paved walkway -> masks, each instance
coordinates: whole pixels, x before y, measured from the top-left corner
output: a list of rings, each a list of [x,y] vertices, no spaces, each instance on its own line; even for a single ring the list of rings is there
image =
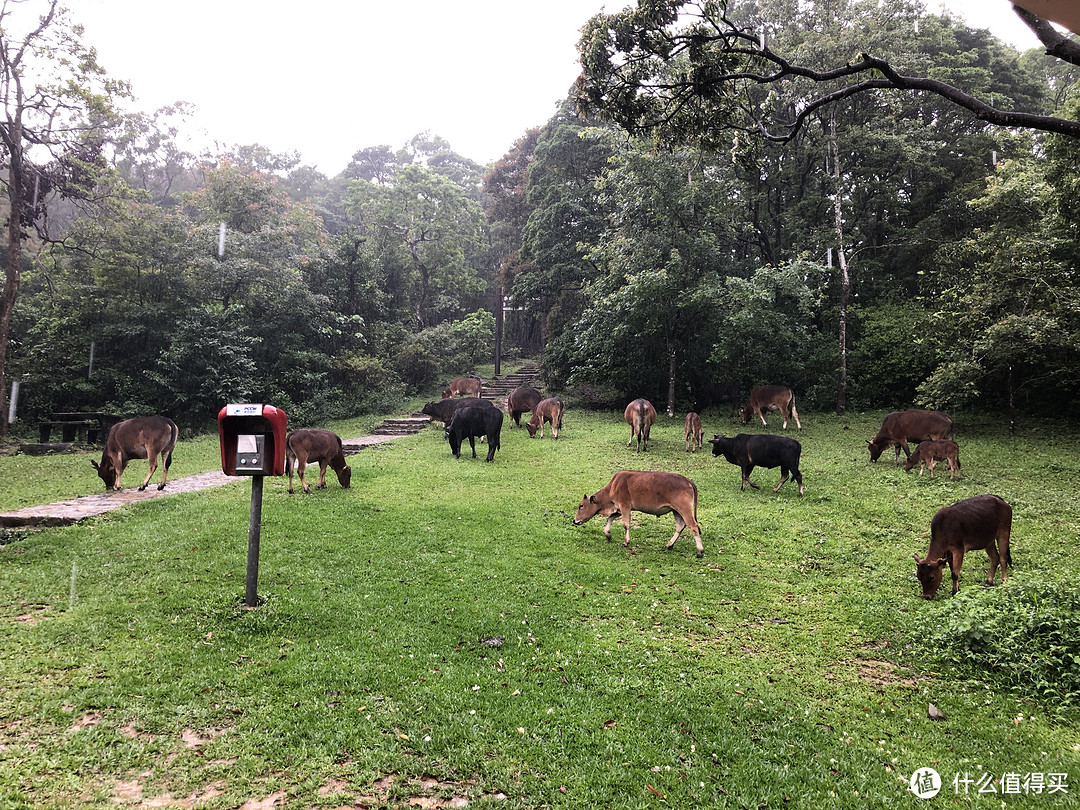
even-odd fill
[[[227,475],[218,470],[169,480],[164,490],[158,491],[154,483],[141,493],[136,487],[126,488],[118,492],[107,492],[36,506],[28,507],[0,514],[0,527],[46,527],[70,525],[90,517],[120,508],[129,504],[177,493],[198,491],[229,484],[247,478]],[[393,435],[373,435],[342,441],[347,450],[355,452],[368,446],[390,441],[400,437]]]

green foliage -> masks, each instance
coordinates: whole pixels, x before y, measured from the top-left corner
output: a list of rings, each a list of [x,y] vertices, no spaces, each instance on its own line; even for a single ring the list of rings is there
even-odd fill
[[[923,645],[926,653],[951,664],[971,678],[1007,688],[1019,696],[1050,706],[1074,708],[1080,705],[1080,586],[1067,579],[1025,578],[1006,587],[985,591],[973,587],[964,589],[954,598],[949,612],[940,623],[931,624]]]
[[[924,302],[892,299],[887,298],[878,303],[853,307],[849,311],[851,318],[849,340],[852,347],[849,353],[849,401],[857,407],[900,407],[915,401],[916,388],[926,380],[933,368],[941,346],[941,338],[931,311]],[[943,380],[940,390],[950,385]]]
[[[450,329],[455,341],[454,364],[469,371],[477,365],[488,361],[493,356],[496,324],[495,317],[490,311],[481,309],[471,313],[460,319],[450,323]]]

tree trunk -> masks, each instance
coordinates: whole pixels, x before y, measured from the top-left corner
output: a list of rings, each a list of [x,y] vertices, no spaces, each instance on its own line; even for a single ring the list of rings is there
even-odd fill
[[[667,413],[669,417],[673,417],[674,413],[676,378],[676,351],[674,346],[669,346],[668,352],[669,360],[669,380],[667,402]]]
[[[6,359],[12,315],[17,301],[21,270],[23,235],[21,223],[25,204],[24,193],[21,110],[17,109],[14,117],[4,129],[4,139],[8,154],[8,198],[9,206],[8,243],[3,291],[0,295],[0,436],[6,436],[8,432],[7,386]]]
[[[838,371],[838,384],[836,410],[837,415],[844,415],[846,411],[847,343],[847,307],[850,297],[851,284],[844,249],[844,239],[841,186],[841,174],[839,166],[839,152],[836,138],[835,113],[830,110],[830,135],[829,146],[832,165],[834,223],[837,239],[837,257],[841,280],[841,292],[839,302]]]

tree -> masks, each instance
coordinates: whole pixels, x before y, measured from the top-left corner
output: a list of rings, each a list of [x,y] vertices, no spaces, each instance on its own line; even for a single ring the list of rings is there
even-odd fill
[[[104,167],[103,148],[107,131],[117,122],[111,100],[128,95],[127,84],[109,79],[97,62],[95,51],[82,45],[82,27],[70,23],[69,12],[54,0],[46,2],[43,15],[32,21],[26,19],[27,11],[18,0],[1,0],[0,11],[0,161],[7,204],[7,244],[4,285],[0,300],[0,435],[7,432],[6,382],[8,341],[25,258],[24,249],[32,228],[40,240],[48,237],[47,200],[54,196],[70,199],[89,198]]]
[[[956,82],[935,77],[933,66],[914,61],[927,75],[910,70],[903,55],[891,61],[863,48],[843,62],[797,61],[789,55],[773,49],[771,38],[775,33],[767,18],[750,13],[752,6],[713,0],[639,0],[638,6],[612,15],[597,15],[585,26],[579,47],[583,74],[579,82],[579,102],[589,111],[602,110],[633,132],[656,131],[715,137],[717,124],[787,143],[823,108],[860,95],[885,90],[915,91],[935,94],[990,125],[1080,136],[1080,120],[1025,109],[995,86],[982,92],[966,88],[959,73]],[[1056,33],[1046,21],[1018,8],[1018,16],[1042,39],[1050,55],[1080,66],[1080,45]],[[756,106],[754,87],[780,88],[791,82],[818,85],[822,88],[797,106],[779,105]],[[893,21],[921,19],[922,4],[894,4],[884,11]]]

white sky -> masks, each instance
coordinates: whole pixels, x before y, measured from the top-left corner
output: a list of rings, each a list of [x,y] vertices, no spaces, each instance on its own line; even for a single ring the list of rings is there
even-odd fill
[[[258,143],[276,152],[298,151],[305,162],[332,176],[341,171],[358,149],[386,144],[395,149],[422,131],[445,137],[455,151],[482,164],[500,158],[526,129],[547,122],[577,77],[576,46],[582,25],[597,11],[622,9],[627,0],[411,0],[69,0],[75,20],[85,25],[85,42],[95,47],[109,76],[131,81],[139,109],[149,111],[183,99],[196,107],[192,136],[226,145]],[[1039,44],[1015,16],[1008,0],[925,0],[931,13],[944,8],[976,27],[986,28],[1020,48]]]

